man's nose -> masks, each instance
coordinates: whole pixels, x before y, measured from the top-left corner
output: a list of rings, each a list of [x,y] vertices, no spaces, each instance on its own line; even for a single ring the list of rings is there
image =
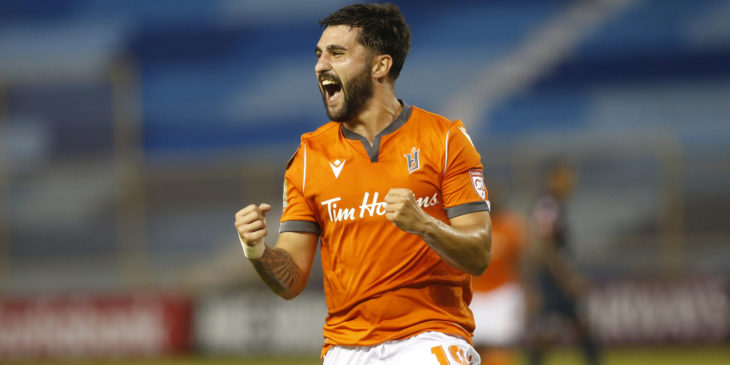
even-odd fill
[[[324,72],[331,70],[331,66],[330,64],[324,55],[323,55],[318,58],[317,64],[316,62],[315,67],[315,73],[318,75]]]

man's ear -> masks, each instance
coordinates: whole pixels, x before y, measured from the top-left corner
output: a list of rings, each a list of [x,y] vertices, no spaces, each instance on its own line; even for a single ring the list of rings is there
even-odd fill
[[[381,55],[373,57],[372,68],[372,76],[378,79],[387,77],[392,66],[392,56],[385,54]]]

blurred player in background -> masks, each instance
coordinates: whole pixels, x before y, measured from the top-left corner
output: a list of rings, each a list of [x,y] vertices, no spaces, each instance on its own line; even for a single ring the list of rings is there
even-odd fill
[[[544,176],[545,187],[532,212],[532,222],[534,226],[534,243],[529,256],[530,286],[528,303],[530,307],[529,332],[527,339],[529,364],[542,364],[544,351],[550,343],[557,341],[558,332],[567,324],[573,329],[588,364],[600,364],[599,350],[587,327],[585,319],[578,306],[579,300],[586,294],[587,284],[573,264],[568,241],[568,223],[566,219],[566,202],[573,191],[577,177],[572,163],[566,157],[557,157],[548,161]]]
[[[482,365],[501,365],[518,363],[518,355],[515,348],[519,343],[524,330],[525,316],[525,304],[521,274],[527,226],[525,217],[504,205],[505,184],[497,185],[493,183],[490,189],[490,200],[493,204],[490,212],[492,221],[492,259],[485,273],[473,279],[474,296],[470,307],[474,314],[476,328],[474,333],[473,342],[482,359]]]
[[[235,225],[246,255],[264,281],[278,295],[291,299],[305,289],[319,238],[328,315],[325,322],[322,355],[326,364],[480,364],[479,356],[471,345],[474,322],[469,306],[472,296],[470,275],[480,275],[490,261],[490,215],[480,158],[461,121],[453,121],[408,104],[396,97],[394,88],[410,46],[410,29],[395,5],[357,4],[338,10],[319,22],[325,27],[315,50],[317,58],[315,72],[327,113],[332,121],[304,136],[285,173],[285,198],[278,242],[273,249],[263,243],[267,232],[265,214],[272,208],[268,203],[252,204],[237,212]]]

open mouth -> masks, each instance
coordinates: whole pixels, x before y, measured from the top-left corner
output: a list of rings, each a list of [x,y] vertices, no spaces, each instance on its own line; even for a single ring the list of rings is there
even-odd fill
[[[341,93],[342,87],[341,89],[341,85],[338,81],[331,79],[326,79],[321,81],[321,86],[324,94],[325,100],[329,103],[336,101]]]

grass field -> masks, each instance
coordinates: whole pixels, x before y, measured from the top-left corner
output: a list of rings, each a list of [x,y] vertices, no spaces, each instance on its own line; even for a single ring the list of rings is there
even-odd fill
[[[689,348],[627,348],[606,350],[604,365],[692,365],[696,364],[705,365],[725,365],[730,364],[730,346],[717,346],[713,347]],[[50,364],[61,365],[120,365],[124,364],[147,365],[321,365],[321,361],[314,356],[309,358],[233,358],[197,357],[143,359],[129,359],[82,361],[63,361],[1,362],[10,365]],[[564,365],[583,364],[582,359],[577,352],[570,350],[555,350],[548,355],[546,365]]]

